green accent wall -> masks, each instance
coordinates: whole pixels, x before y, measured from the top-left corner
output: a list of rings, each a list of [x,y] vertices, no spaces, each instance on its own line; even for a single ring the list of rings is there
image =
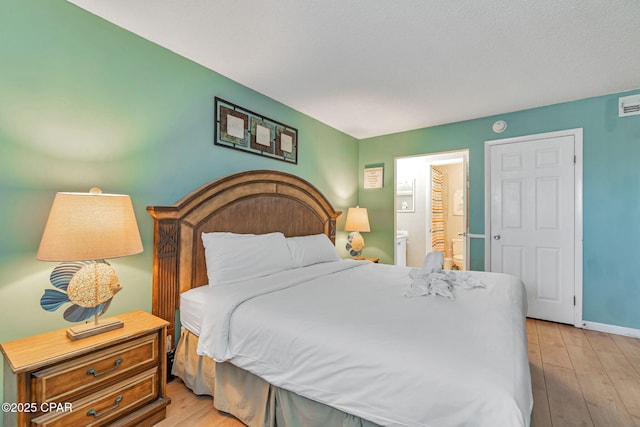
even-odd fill
[[[56,191],[86,191],[94,185],[106,192],[130,194],[133,201],[145,249],[142,254],[113,260],[124,288],[114,299],[108,313],[113,315],[137,309],[151,310],[151,252],[153,225],[145,206],[174,203],[187,192],[220,176],[251,169],[275,169],[295,174],[311,182],[327,196],[336,209],[344,210],[357,204],[357,171],[358,143],[356,139],[116,26],[62,0],[0,0],[0,199],[2,216],[0,233],[0,343],[71,325],[62,319],[63,308],[51,313],[40,308],[39,301],[45,288],[50,288],[49,275],[57,263],[35,261],[35,254]],[[294,127],[299,130],[299,164],[294,165],[213,145],[215,95]],[[345,255],[346,234],[339,232],[337,248]],[[338,222],[340,231],[344,218]]]
[[[640,116],[618,117],[618,97],[639,92],[637,90],[478,119],[361,140],[359,158],[359,205],[368,208],[372,232],[367,234],[367,256],[381,257],[381,262],[393,263],[394,253],[394,215],[393,211],[394,159],[398,157],[465,149],[469,149],[469,233],[484,234],[485,189],[484,184],[484,141],[549,132],[583,127],[583,320],[593,322],[640,329],[640,271],[637,267],[640,252],[637,247],[640,236],[640,134]],[[363,189],[363,167],[371,163],[385,163],[384,189]],[[471,239],[471,269],[484,270],[484,239]],[[503,134],[494,134],[490,127],[498,119],[505,120],[509,125]]]

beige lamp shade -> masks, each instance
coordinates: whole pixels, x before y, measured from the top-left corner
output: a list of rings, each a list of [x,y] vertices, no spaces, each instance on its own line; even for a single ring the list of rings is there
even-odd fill
[[[80,261],[112,258],[136,254],[144,251],[131,200],[128,195],[110,194],[102,194],[99,189],[92,189],[90,193],[57,193],[50,212],[37,254],[37,259],[47,261]]]
[[[345,226],[345,231],[370,232],[370,228],[367,210],[366,208],[354,207],[356,208],[349,208],[347,214]]]

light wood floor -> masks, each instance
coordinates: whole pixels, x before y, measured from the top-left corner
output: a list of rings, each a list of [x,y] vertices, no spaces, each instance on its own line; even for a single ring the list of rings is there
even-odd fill
[[[534,400],[533,427],[559,427],[582,426],[605,427],[640,427],[640,339],[631,338],[575,328],[570,326],[537,320],[527,319],[527,329],[529,344],[529,356]],[[212,398],[193,395],[177,378],[168,385],[168,394],[172,400],[167,412],[167,418],[155,427],[183,426],[196,427],[243,427],[242,423],[230,416],[220,413],[212,407]]]
[[[188,427],[245,427],[245,425],[233,417],[218,411],[213,407],[212,398],[208,396],[198,396],[192,393],[184,384],[181,380],[176,378],[168,384],[167,393],[171,399],[171,403],[167,407],[167,417],[161,422],[154,425],[154,427],[171,427],[175,426]]]
[[[633,338],[575,328],[571,326],[528,319],[527,328],[529,343],[529,354],[534,402],[533,416],[535,427],[555,426],[640,427],[640,339]]]

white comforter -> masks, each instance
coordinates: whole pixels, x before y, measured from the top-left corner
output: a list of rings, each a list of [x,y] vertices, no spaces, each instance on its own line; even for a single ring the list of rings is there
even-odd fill
[[[409,269],[365,262],[337,261],[284,272],[232,285],[210,287],[208,307],[202,318],[198,352],[220,361],[228,360],[280,387],[382,425],[395,426],[465,426],[512,427],[529,425],[532,402],[525,324],[526,300],[522,283],[514,277],[502,274],[473,272],[488,287],[468,290],[456,289],[455,300],[434,296],[408,298],[403,295],[410,285]]]

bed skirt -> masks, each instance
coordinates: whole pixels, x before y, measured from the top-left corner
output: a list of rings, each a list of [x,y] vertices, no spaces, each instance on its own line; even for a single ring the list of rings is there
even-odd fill
[[[213,404],[216,409],[233,415],[249,427],[281,427],[302,425],[312,427],[380,427],[374,423],[298,395],[270,384],[259,377],[228,362],[217,363],[211,358],[197,355],[198,336],[183,328],[175,355],[172,374],[182,379],[186,386],[195,393],[213,396]]]

